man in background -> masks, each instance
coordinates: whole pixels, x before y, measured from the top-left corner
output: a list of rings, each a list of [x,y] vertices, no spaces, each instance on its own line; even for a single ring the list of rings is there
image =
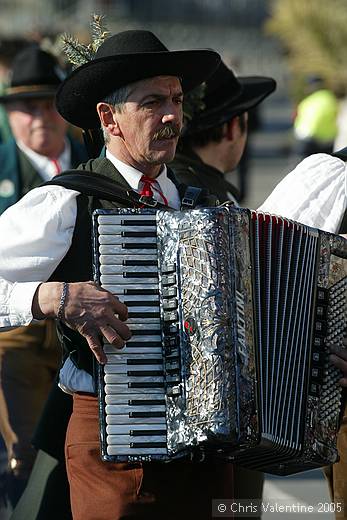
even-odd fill
[[[16,202],[25,194],[60,172],[78,164],[87,158],[83,145],[67,136],[68,125],[55,108],[54,102],[55,92],[65,76],[54,56],[40,49],[37,45],[31,45],[18,53],[14,59],[11,83],[0,100],[6,111],[13,137],[0,146],[0,214]],[[12,504],[16,504],[28,480],[36,452],[31,445],[31,438],[59,365],[61,355],[53,319],[0,333],[0,351],[3,389],[9,412],[9,420],[18,441],[13,448],[11,463],[12,469],[9,492]]]
[[[231,183],[226,180],[225,176],[237,167],[244,151],[247,138],[247,130],[248,110],[252,109],[275,90],[276,82],[271,78],[257,76],[236,78],[232,71],[222,61],[217,70],[207,82],[193,93],[187,95],[184,104],[184,110],[186,121],[180,142],[179,149],[171,166],[179,180],[185,184],[198,186],[207,190],[216,195],[221,203],[228,201],[238,202],[239,198],[238,190]]]
[[[0,40],[0,95],[3,95],[9,82],[12,68],[12,64],[15,57],[21,50],[28,46],[28,41],[23,38],[4,38]],[[6,142],[12,135],[5,108],[0,104],[0,142]]]

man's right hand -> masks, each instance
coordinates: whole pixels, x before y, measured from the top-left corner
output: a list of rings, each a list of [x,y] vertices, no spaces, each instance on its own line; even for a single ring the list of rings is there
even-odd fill
[[[99,287],[94,282],[85,282],[69,283],[63,311],[63,321],[69,326],[84,336],[97,360],[101,363],[106,363],[106,357],[102,345],[102,336],[110,343],[117,347],[122,348],[125,342],[132,336],[128,326],[124,323],[128,316],[127,307],[109,292]],[[53,318],[57,317],[63,285],[61,282],[46,282],[39,286],[34,296],[32,308],[33,317],[37,319]]]

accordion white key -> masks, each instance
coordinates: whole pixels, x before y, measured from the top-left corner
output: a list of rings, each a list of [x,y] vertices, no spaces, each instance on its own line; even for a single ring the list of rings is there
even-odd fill
[[[225,205],[217,208],[206,208],[180,212],[145,209],[97,210],[94,214],[94,279],[128,305],[132,337],[121,351],[106,343],[107,364],[99,367],[98,382],[102,459],[112,461],[137,461],[168,460],[196,453],[211,453],[248,467],[276,474],[289,474],[333,463],[337,460],[336,440],[342,403],[342,392],[337,383],[341,373],[328,362],[330,346],[341,346],[346,333],[347,241],[343,238],[278,217]]]

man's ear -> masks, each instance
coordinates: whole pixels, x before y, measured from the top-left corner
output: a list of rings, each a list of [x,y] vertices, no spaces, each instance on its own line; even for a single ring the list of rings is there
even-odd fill
[[[106,103],[101,102],[96,105],[97,110],[102,126],[106,128],[109,134],[114,135],[112,136],[117,136],[121,135],[121,134],[115,111],[110,105]]]
[[[227,126],[225,135],[227,139],[231,141],[234,140],[239,137],[239,136],[241,132],[238,116],[235,116],[226,123],[226,127]]]

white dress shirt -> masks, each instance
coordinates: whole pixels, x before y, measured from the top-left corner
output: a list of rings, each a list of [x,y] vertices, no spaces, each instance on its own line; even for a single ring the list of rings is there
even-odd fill
[[[280,182],[258,210],[275,214],[292,219],[307,225],[331,232],[337,233],[347,206],[347,166],[344,161],[326,154],[314,154],[305,159]]]
[[[18,202],[6,210],[0,217],[0,234],[1,238],[0,253],[0,328],[6,328],[27,325],[33,320],[31,308],[34,294],[39,284],[48,280],[67,253],[70,247],[76,219],[77,209],[76,198],[80,192],[57,186],[46,186],[33,189]],[[172,207],[176,207],[179,197],[176,187],[167,176],[166,167],[157,179],[164,194]],[[122,163],[115,159],[108,154],[110,160],[117,162],[117,168],[131,186],[134,181],[131,177],[136,173],[139,180],[142,174]],[[92,391],[92,388],[80,387],[73,387],[71,390]],[[64,381],[64,385],[71,389],[68,381]],[[74,378],[75,374],[70,373],[69,377]]]

